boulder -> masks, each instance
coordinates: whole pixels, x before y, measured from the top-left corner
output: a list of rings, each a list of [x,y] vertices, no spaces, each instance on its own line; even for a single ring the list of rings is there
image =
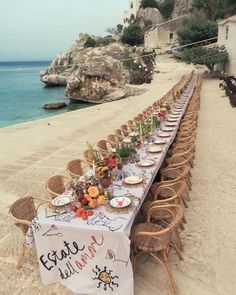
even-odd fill
[[[63,102],[59,103],[54,103],[44,104],[43,107],[44,109],[49,110],[59,109],[67,107],[67,104]]]
[[[41,81],[48,87],[61,86],[65,86],[67,85],[67,81],[69,77],[70,76],[65,76],[64,74],[60,75],[61,74],[44,74],[42,73]]]
[[[68,81],[65,91],[65,96],[74,100],[80,100],[87,101],[95,103],[99,103],[104,102],[109,95],[113,92],[123,87],[127,83],[129,83],[130,77],[128,70],[126,70],[121,62],[108,55],[96,55],[96,47],[92,53],[80,57],[78,69],[72,73]]]
[[[164,21],[164,20],[161,14],[157,8],[153,8],[147,7],[149,8],[140,8],[137,15],[137,21],[142,28],[146,27],[147,26],[153,26],[158,24]]]

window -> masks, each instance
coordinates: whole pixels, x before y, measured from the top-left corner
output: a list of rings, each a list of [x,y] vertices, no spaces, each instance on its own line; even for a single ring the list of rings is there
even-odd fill
[[[133,9],[133,2],[131,2],[130,8]]]
[[[227,41],[228,37],[229,31],[229,26],[227,24],[226,29],[226,33],[225,38]]]
[[[174,36],[173,32],[172,34],[171,32],[169,35],[169,40],[172,41]]]

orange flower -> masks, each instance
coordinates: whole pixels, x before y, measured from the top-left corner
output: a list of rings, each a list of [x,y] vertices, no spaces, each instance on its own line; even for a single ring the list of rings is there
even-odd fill
[[[166,108],[164,107],[159,110],[162,112],[167,113],[168,112]]]
[[[91,195],[87,194],[85,194],[84,197],[87,201],[90,201],[91,199]]]
[[[95,199],[91,199],[89,202],[89,207],[91,208],[95,208],[97,205],[97,200]]]
[[[99,191],[97,187],[96,186],[92,186],[88,188],[88,192],[91,197],[97,197],[99,195]]]
[[[104,195],[100,195],[97,200],[97,202],[100,206],[101,205],[105,204],[106,200],[105,201],[105,196]]]

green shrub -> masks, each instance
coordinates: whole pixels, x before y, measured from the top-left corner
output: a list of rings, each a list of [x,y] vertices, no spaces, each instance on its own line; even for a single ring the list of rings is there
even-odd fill
[[[96,40],[90,37],[87,37],[89,38],[85,41],[84,46],[84,48],[95,47],[96,47]]]
[[[216,23],[212,21],[210,21],[205,18],[194,15],[190,15],[192,16],[185,17],[182,22],[182,24],[178,30],[177,29],[177,33],[179,38],[179,43],[182,45],[204,40],[209,38],[216,37],[217,35],[218,28]]]
[[[211,48],[207,48],[199,46],[200,47],[189,48],[191,49],[185,49],[182,55],[182,59],[189,63],[191,62],[195,64],[199,64],[206,65],[210,72],[214,72],[214,66],[217,64],[222,64],[228,62],[228,54],[224,46],[218,46]]]
[[[165,19],[167,19],[171,18],[172,13],[174,8],[175,2],[175,0],[164,0],[163,2],[158,5],[158,8],[160,12]]]
[[[128,44],[133,46],[135,45],[139,45],[143,43],[143,39],[141,27],[139,25],[135,24],[130,24],[128,27],[123,30],[123,33],[121,39],[122,43]]]
[[[154,8],[158,8],[158,3],[154,0],[142,0],[141,5],[139,5],[143,8],[151,7]]]

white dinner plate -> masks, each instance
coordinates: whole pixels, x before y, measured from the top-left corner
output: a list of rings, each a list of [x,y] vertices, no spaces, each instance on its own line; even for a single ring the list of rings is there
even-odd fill
[[[72,203],[72,198],[69,196],[59,195],[61,196],[59,196],[55,198],[51,201],[52,205],[58,207],[63,206],[70,203],[71,201]]]
[[[131,199],[129,197],[125,196],[118,196],[120,197],[115,197],[110,200],[110,206],[114,208],[123,208],[128,207],[131,203]]]
[[[149,167],[153,165],[155,163],[151,160],[142,160],[136,164],[140,165],[138,166],[145,167]]]
[[[178,119],[173,117],[169,117],[167,120],[167,121],[172,122],[177,122],[178,120]]]
[[[166,122],[166,126],[175,127],[177,124],[174,122]]]
[[[154,144],[165,144],[166,142],[166,140],[160,139],[156,139],[154,142]]]
[[[175,130],[175,128],[171,127],[164,127],[162,130],[162,131],[167,132],[171,132]]]
[[[128,178],[127,176],[124,180],[125,183],[130,184],[138,184],[142,182],[143,181],[143,177],[139,176],[129,176]]]
[[[157,136],[162,137],[170,137],[170,133],[162,132],[164,133],[159,133],[159,135]]]
[[[124,138],[123,141],[125,143],[131,143],[131,138]]]
[[[162,151],[162,149],[158,146],[150,146],[148,150],[148,152],[154,153],[158,153]]]
[[[181,113],[181,111],[173,110],[172,113],[174,115],[180,115]]]

